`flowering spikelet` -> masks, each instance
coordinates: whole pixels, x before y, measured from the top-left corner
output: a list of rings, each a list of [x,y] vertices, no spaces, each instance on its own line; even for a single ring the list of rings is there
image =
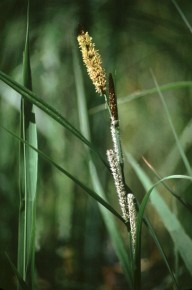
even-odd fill
[[[136,209],[134,201],[134,195],[131,193],[130,192],[127,196],[127,201],[129,213],[130,225],[131,233],[132,245],[133,253],[135,253],[136,237]]]
[[[110,125],[111,134],[113,145],[114,151],[115,153],[119,164],[123,164],[123,156],[122,152],[121,147],[119,128],[117,124],[118,121],[114,119],[113,115],[111,118],[111,127]]]
[[[109,150],[107,150],[107,155],[110,166],[111,171],[113,176],[115,185],[119,200],[119,203],[122,211],[122,215],[126,222],[129,220],[129,214],[127,202],[126,193],[123,182],[122,181],[121,175],[119,170],[118,163],[115,152],[111,149]]]
[[[87,69],[88,74],[92,81],[94,85],[96,90],[100,95],[104,95],[106,92],[106,75],[104,70],[102,67],[102,62],[101,57],[98,51],[98,50],[95,49],[95,45],[92,41],[92,37],[89,36],[88,32],[85,32],[82,28],[79,32],[79,33],[77,38],[82,55],[83,61]]]
[[[117,98],[116,96],[114,84],[112,75],[110,72],[109,77],[109,105],[111,116],[111,125],[110,130],[111,128],[111,133],[113,144],[114,151],[118,160],[119,164],[123,165],[123,156],[121,146],[119,128],[119,119],[118,115]]]

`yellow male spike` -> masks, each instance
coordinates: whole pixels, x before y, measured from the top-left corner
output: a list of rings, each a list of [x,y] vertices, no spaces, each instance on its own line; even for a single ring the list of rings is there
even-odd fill
[[[82,29],[78,32],[78,36],[77,38],[82,55],[83,61],[87,69],[88,74],[94,85],[97,92],[101,95],[105,95],[106,93],[106,75],[104,70],[102,67],[102,62],[101,57],[98,51],[98,50],[95,49],[95,45],[92,40],[92,37],[89,36],[88,32],[86,32]]]

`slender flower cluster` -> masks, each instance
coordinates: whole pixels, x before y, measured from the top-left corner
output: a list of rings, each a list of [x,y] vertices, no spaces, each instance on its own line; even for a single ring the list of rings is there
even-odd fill
[[[124,185],[122,181],[121,173],[119,169],[118,162],[114,150],[110,149],[111,150],[107,150],[107,155],[111,170],[114,180],[115,185],[119,200],[119,203],[122,211],[122,215],[126,222],[129,220],[129,214],[128,210],[127,197]]]
[[[109,74],[109,98],[107,101],[106,88],[106,75],[104,70],[102,67],[102,61],[99,52],[95,49],[95,45],[92,41],[92,39],[87,32],[80,28],[77,38],[82,55],[83,61],[87,69],[88,74],[92,81],[94,85],[97,92],[105,97],[105,100],[110,112],[111,120],[111,133],[113,145],[113,149],[107,150],[107,156],[118,196],[123,218],[126,224],[130,224],[131,236],[131,241],[133,252],[135,255],[136,233],[136,210],[134,202],[134,195],[131,193],[127,193],[124,178],[124,164],[119,131],[119,122],[117,102],[112,74]]]
[[[131,235],[132,244],[133,254],[135,253],[136,237],[136,210],[134,200],[135,199],[133,194],[131,193],[130,192],[127,196],[127,201],[129,213],[129,219],[130,223]]]
[[[98,50],[95,49],[95,45],[92,40],[92,37],[89,36],[88,32],[86,32],[82,29],[81,29],[77,38],[82,54],[83,61],[87,69],[88,74],[94,85],[97,92],[101,95],[105,95],[106,91],[106,75],[104,70],[102,67],[102,62],[101,57],[98,51]]]
[[[113,177],[115,185],[119,200],[120,208],[121,206],[122,216],[127,224],[128,220],[129,222],[129,214],[127,200],[127,196],[123,179],[123,174],[121,166],[122,164],[122,154],[120,141],[119,130],[119,126],[118,113],[117,102],[114,85],[112,74],[109,74],[109,106],[111,118],[111,126],[110,126],[113,145],[113,149],[107,150],[107,155],[110,167]]]
[[[111,170],[113,176],[116,189],[119,199],[119,203],[122,211],[122,215],[125,220],[125,222],[130,224],[131,235],[131,239],[133,254],[135,253],[136,233],[136,210],[134,202],[134,195],[131,193],[128,194],[125,189],[124,177],[123,168],[123,157],[120,139],[119,128],[119,123],[117,103],[113,79],[111,73],[109,76],[109,105],[111,116],[111,133],[113,144],[113,150],[108,150],[107,155]]]
[[[111,130],[111,134],[113,145],[114,151],[115,153],[119,163],[120,163],[120,158],[119,147],[120,145],[118,141],[119,141],[119,137],[118,139],[119,136],[116,135],[119,134],[119,133],[116,127],[116,121],[113,117],[112,115],[111,120],[111,124],[110,128]]]

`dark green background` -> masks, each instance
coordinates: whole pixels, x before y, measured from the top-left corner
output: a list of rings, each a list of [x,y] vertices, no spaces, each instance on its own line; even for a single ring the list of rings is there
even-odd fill
[[[181,81],[191,81],[192,35],[171,1],[109,1],[105,0],[61,1],[41,1],[33,0],[30,9],[30,46],[33,87],[35,93],[57,109],[75,126],[79,128],[78,113],[73,65],[73,48],[77,49],[83,75],[91,128],[92,141],[105,158],[105,150],[111,147],[108,112],[98,106],[104,103],[103,98],[97,95],[83,65],[76,40],[76,27],[80,22],[88,30],[101,54],[106,73],[112,72],[115,80],[117,95],[119,101],[132,94],[155,87],[150,71],[152,69],[160,85]],[[39,165],[37,223],[37,271],[39,282],[39,289],[93,289],[97,290],[120,289],[127,289],[124,278],[112,247],[96,204],[85,195],[79,188],[40,158]],[[119,104],[119,112],[123,149],[131,153],[150,176],[153,182],[157,181],[153,174],[142,161],[143,155],[162,176],[174,174],[187,174],[177,149],[169,156],[176,144],[158,94],[154,93]],[[0,247],[1,251],[0,262],[0,286],[6,290],[15,290],[14,277],[3,254],[5,250],[16,265],[19,194],[18,182],[19,178],[19,143],[1,129],[0,136]],[[40,149],[85,183],[91,187],[86,150],[82,144],[43,113],[37,110],[37,123]],[[26,1],[17,0],[0,0],[0,69],[22,83],[22,56],[24,47],[26,24]],[[185,134],[184,148],[190,163],[192,154],[191,120],[192,93],[190,86],[163,93],[178,136]],[[148,266],[143,272],[142,279],[143,289],[173,289],[164,285],[169,277],[165,266],[149,235],[143,231],[143,256]],[[0,82],[0,124],[19,134],[19,114],[20,98],[16,93]],[[172,266],[174,266],[174,253],[172,241],[152,207],[149,204],[148,213]],[[162,188],[161,189],[169,205],[177,214],[187,232],[191,237],[191,215]],[[111,176],[105,171],[102,164],[96,160],[102,181],[112,205],[119,209]],[[125,162],[126,180],[140,200],[145,192],[140,182],[127,162]],[[186,181],[169,182],[178,194],[191,201],[191,188]],[[191,21],[192,1],[177,1],[187,19]],[[183,286],[191,287],[192,280],[181,261],[181,279]],[[107,286],[107,278],[115,283],[114,289]],[[126,240],[126,232],[120,228],[120,232]],[[101,108],[96,113],[94,108]]]

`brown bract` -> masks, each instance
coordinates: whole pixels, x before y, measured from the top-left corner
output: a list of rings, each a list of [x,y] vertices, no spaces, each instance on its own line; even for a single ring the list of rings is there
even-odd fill
[[[92,37],[89,36],[88,32],[84,32],[82,29],[81,31],[77,38],[82,54],[83,61],[86,66],[88,74],[92,81],[94,85],[96,90],[100,95],[104,95],[106,92],[106,75],[104,70],[102,67],[102,62],[101,57],[98,51],[98,50],[95,49],[95,45],[92,41]]]
[[[114,83],[113,78],[111,72],[109,75],[109,103],[111,114],[113,120],[117,122],[116,123],[118,122],[118,116],[117,101],[115,91]]]

